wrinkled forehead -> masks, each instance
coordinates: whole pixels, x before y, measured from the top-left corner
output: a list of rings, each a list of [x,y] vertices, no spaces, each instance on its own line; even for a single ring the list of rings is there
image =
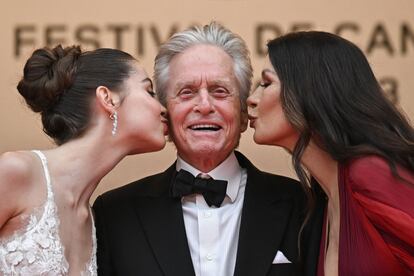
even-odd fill
[[[171,61],[169,65],[169,70],[168,83],[174,87],[178,84],[182,85],[184,82],[185,84],[210,83],[218,82],[225,83],[230,83],[235,80],[234,63],[233,59],[223,50],[215,46],[207,45],[198,45],[190,48],[175,56]]]

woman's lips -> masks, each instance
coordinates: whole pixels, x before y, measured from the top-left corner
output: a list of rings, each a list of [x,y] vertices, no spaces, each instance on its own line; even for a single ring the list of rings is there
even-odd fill
[[[248,117],[250,122],[250,127],[253,128],[255,127],[255,122],[257,118],[249,115]]]
[[[168,120],[164,119],[161,119],[161,121],[163,125],[164,136],[168,135]]]

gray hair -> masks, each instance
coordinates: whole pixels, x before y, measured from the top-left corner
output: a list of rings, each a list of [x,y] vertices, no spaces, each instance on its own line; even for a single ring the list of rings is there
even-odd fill
[[[246,101],[250,91],[252,82],[252,68],[248,49],[243,39],[223,26],[215,22],[209,24],[204,26],[193,26],[181,32],[176,33],[166,42],[162,45],[155,59],[154,72],[154,79],[156,86],[159,99],[162,104],[166,107],[167,101],[166,89],[168,80],[169,64],[174,56],[193,46],[203,44],[216,46],[224,51],[231,57],[234,62],[234,72],[240,89],[239,98],[240,96],[241,110],[244,112],[248,111]]]

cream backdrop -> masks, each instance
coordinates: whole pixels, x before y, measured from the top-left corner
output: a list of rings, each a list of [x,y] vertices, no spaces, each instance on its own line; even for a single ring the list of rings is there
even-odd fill
[[[193,23],[205,24],[212,20],[219,21],[244,38],[250,49],[256,80],[264,60],[263,52],[265,41],[279,34],[295,29],[314,29],[335,32],[339,30],[343,36],[353,41],[362,48],[367,55],[378,78],[381,79],[387,92],[407,114],[410,119],[414,120],[414,80],[412,73],[414,66],[414,2],[410,0],[390,1],[367,0],[363,1],[355,0],[341,1],[325,0],[291,1],[261,0],[155,0],[150,1],[126,0],[111,1],[85,0],[60,1],[42,0],[36,1],[24,0],[3,0],[1,4],[0,17],[1,42],[0,109],[0,152],[23,149],[43,149],[53,147],[53,143],[42,132],[39,117],[28,109],[23,102],[15,87],[22,73],[23,64],[33,49],[49,43],[54,44],[60,42],[66,45],[82,42],[83,48],[92,49],[97,46],[104,47],[118,47],[131,53],[139,59],[151,75],[158,42],[167,38],[170,32],[175,29],[181,30]],[[160,152],[128,157],[103,179],[92,199],[101,193],[147,175],[163,170],[175,160],[175,149],[171,144]],[[285,175],[294,176],[288,155],[282,150],[272,147],[254,145],[252,138],[253,132],[249,129],[242,136],[240,151],[244,153],[261,169]]]

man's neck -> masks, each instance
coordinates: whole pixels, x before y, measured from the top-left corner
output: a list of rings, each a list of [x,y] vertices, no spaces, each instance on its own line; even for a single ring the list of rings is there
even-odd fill
[[[194,157],[183,156],[178,153],[178,156],[187,163],[203,173],[207,173],[211,171],[221,164],[222,162],[228,158],[228,157],[233,151],[225,155],[223,155],[219,157],[213,156],[208,156],[202,157],[198,156]]]

